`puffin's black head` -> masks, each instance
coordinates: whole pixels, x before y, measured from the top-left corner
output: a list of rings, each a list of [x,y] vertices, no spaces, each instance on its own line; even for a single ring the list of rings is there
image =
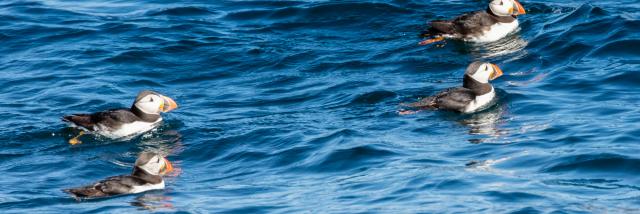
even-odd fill
[[[142,152],[138,157],[135,163],[135,166],[145,171],[150,174],[155,175],[163,175],[172,171],[173,169],[171,162],[157,153],[149,152]]]
[[[518,1],[519,0],[492,0],[489,5],[489,10],[494,14],[498,16],[507,16],[527,14],[524,8]]]
[[[178,107],[177,103],[172,99],[159,93],[152,91],[146,90],[139,93],[134,102],[133,106],[137,107],[140,110],[147,114],[158,114],[161,112],[168,112]]]
[[[503,74],[502,70],[496,65],[491,63],[481,62],[477,61],[470,64],[467,68],[465,72],[465,76],[467,76],[473,79],[478,82],[483,83],[488,83],[490,79],[491,81],[497,78]]]

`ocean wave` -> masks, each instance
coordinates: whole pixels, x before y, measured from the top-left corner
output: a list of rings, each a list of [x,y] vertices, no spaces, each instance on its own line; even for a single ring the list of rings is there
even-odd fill
[[[560,158],[560,159],[552,162],[558,163],[544,168],[544,172],[553,173],[581,172],[588,173],[618,173],[622,174],[633,173],[637,173],[640,169],[639,165],[640,159],[637,159],[622,155],[610,154],[604,153],[606,154],[590,154],[574,155]]]
[[[193,6],[189,7],[177,7],[161,9],[161,10],[153,12],[146,13],[150,16],[198,16],[215,15],[216,13],[215,11],[211,11],[211,10],[205,7],[200,7]]]
[[[341,212],[348,210],[355,212],[547,212],[560,211],[593,212],[633,212],[639,188],[634,184],[639,162],[635,153],[638,136],[638,63],[638,4],[632,1],[612,2],[522,1],[528,13],[518,17],[521,29],[503,40],[483,45],[451,40],[438,46],[417,46],[418,36],[430,20],[451,18],[463,13],[487,7],[479,1],[386,1],[364,2],[310,1],[193,1],[180,3],[157,0],[144,2],[102,1],[9,1],[0,2],[0,111],[0,147],[0,171],[4,188],[0,193],[6,212],[59,212],[63,210],[113,212],[129,212],[156,203],[168,206],[156,211],[184,212]],[[62,115],[130,106],[138,91],[153,89],[176,99],[180,107],[165,115],[160,129],[129,140],[114,140],[88,135],[82,136],[83,145],[69,146],[67,140],[78,134],[60,121]],[[114,175],[127,174],[137,154],[145,150],[161,151],[183,171],[181,175],[166,179],[166,190],[87,203],[77,203],[59,190]],[[459,86],[464,70],[470,61],[487,61],[500,65],[506,75],[491,82],[500,97],[496,105],[475,114],[465,115],[425,110],[409,116],[398,115],[399,104],[437,93],[444,88]]]

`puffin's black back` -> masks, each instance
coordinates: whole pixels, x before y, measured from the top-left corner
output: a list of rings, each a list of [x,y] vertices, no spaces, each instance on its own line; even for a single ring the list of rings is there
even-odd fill
[[[140,120],[140,118],[128,109],[114,109],[90,114],[76,114],[65,116],[63,116],[63,121],[71,122],[78,126],[80,126],[90,130],[96,130],[95,126],[98,124],[101,124],[107,127],[115,128],[119,127],[124,123],[131,123]]]
[[[446,35],[461,36],[463,37],[471,35],[481,35],[485,31],[489,30],[491,26],[499,22],[506,23],[514,22],[515,18],[511,16],[499,16],[493,15],[491,11],[488,9],[485,11],[478,11],[464,14],[452,20],[436,20],[431,22],[431,27],[425,32],[423,32],[423,36],[431,36]]]
[[[132,193],[135,186],[140,186],[148,184],[157,184],[163,181],[161,177],[157,175],[151,175],[142,170],[137,167],[134,167],[134,172],[130,175],[113,176],[92,185],[81,187],[62,190],[68,193],[78,200],[83,199],[90,199],[106,197],[119,195]]]
[[[110,177],[104,180],[98,182],[92,185],[82,187],[67,189],[63,190],[68,193],[69,193],[77,199],[88,199],[105,197],[123,194],[129,193],[134,187],[132,186],[144,184],[141,180],[131,176],[124,175],[118,176]]]

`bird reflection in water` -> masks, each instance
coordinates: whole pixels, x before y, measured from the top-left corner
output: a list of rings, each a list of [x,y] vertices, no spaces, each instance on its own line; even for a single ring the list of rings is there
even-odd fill
[[[135,198],[135,201],[129,203],[133,206],[138,207],[142,210],[158,211],[167,210],[171,210],[175,207],[170,203],[171,199],[170,197],[162,195],[161,193],[146,193]]]
[[[182,142],[182,136],[177,130],[171,129],[166,130],[161,128],[155,131],[144,134],[140,140],[139,145],[146,147],[152,147],[158,149],[161,153],[171,155],[178,155],[184,151],[184,146]]]
[[[495,42],[485,43],[470,43],[469,48],[470,53],[474,58],[485,59],[492,59],[496,57],[517,53],[514,57],[510,57],[510,60],[514,60],[518,58],[526,56],[528,52],[523,49],[527,46],[528,42],[521,37],[518,33],[516,33]]]
[[[182,136],[177,130],[171,129],[166,129],[166,130],[161,127],[157,130],[146,134],[140,139],[139,145],[143,147],[147,147],[150,149],[162,154],[167,154],[167,156],[174,155],[178,155],[184,151],[184,145],[182,142]],[[182,172],[180,165],[182,161],[176,160],[172,162],[174,165],[174,170],[165,176],[170,177],[174,177],[179,176]]]
[[[507,134],[507,130],[499,128],[507,121],[502,117],[506,111],[506,105],[500,103],[495,106],[480,112],[468,115],[458,121],[460,123],[468,127],[469,127],[469,134],[473,136],[480,136],[476,138],[469,139],[470,142],[475,144],[482,143],[499,138],[499,137]]]
[[[154,150],[157,150],[159,153],[171,155],[178,155],[184,150],[184,146],[182,142],[182,135],[177,130],[171,129],[165,129],[161,127],[156,130],[143,135],[139,143],[143,147],[150,147]],[[173,210],[174,206],[171,202],[171,197],[165,196],[166,192],[166,188],[164,191],[154,191],[137,196],[134,201],[129,203],[133,206],[138,207],[142,210],[157,211],[168,211]],[[173,165],[173,171],[164,176],[165,185],[169,186],[173,177],[173,179],[182,173],[180,161],[172,161]]]

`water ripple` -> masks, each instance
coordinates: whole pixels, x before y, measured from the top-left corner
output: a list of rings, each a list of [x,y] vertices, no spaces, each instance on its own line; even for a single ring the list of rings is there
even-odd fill
[[[640,110],[638,86],[640,15],[636,1],[522,1],[528,13],[519,17],[521,30],[498,42],[482,44],[451,41],[442,46],[417,46],[419,32],[424,30],[426,21],[447,18],[486,6],[480,1],[384,1],[362,2],[316,1],[208,1],[171,2],[163,0],[135,2],[89,0],[80,2],[7,0],[0,3],[0,106],[0,147],[0,186],[0,207],[7,212],[126,212],[146,210],[165,212],[320,212],[375,212],[402,213],[475,212],[498,213],[561,212],[638,213],[638,150]],[[153,132],[127,140],[113,140],[85,135],[81,145],[69,146],[67,140],[75,134],[59,120],[62,115],[130,106],[138,90],[153,89],[175,98],[181,108],[166,115],[163,126]],[[500,99],[492,107],[472,115],[427,111],[407,116],[398,115],[399,104],[430,95],[445,88],[458,86],[465,67],[474,59],[498,63],[506,74],[493,82]],[[181,169],[181,174],[166,178],[166,190],[79,204],[59,190],[110,176],[128,173],[137,153],[146,150],[162,152]]]

